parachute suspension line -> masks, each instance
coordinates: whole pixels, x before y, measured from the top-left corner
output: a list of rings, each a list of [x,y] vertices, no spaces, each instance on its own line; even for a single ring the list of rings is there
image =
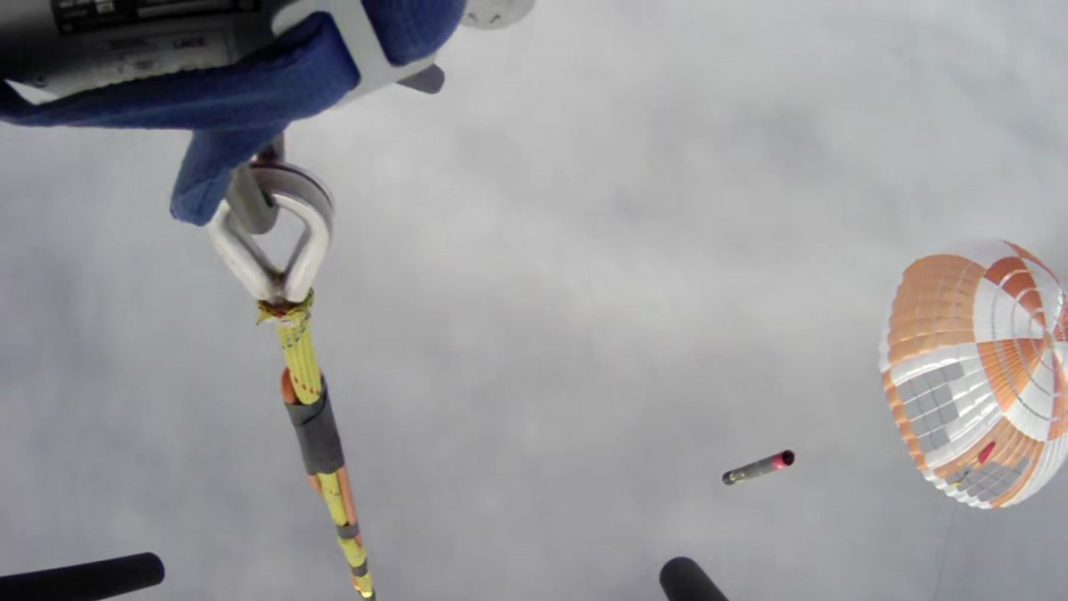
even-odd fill
[[[314,299],[314,292],[309,292],[308,298],[300,304],[273,305],[263,301],[259,303],[260,317],[258,323],[274,322],[287,367],[282,376],[282,394],[296,428],[311,486],[322,498],[337,530],[337,541],[349,565],[353,586],[363,599],[375,600],[375,593],[348,475],[325,384],[312,341],[310,308]]]
[[[950,510],[950,518],[944,539],[944,543],[936,581],[936,586],[931,597],[931,601],[937,601],[940,591],[942,581],[947,563],[950,540],[954,526],[957,509],[959,505],[958,503],[952,503]]]

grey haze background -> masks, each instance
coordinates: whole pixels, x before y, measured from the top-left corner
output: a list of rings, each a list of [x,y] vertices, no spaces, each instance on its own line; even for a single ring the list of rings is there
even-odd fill
[[[290,129],[291,158],[325,178],[338,197],[338,236],[318,284],[317,339],[331,386],[382,600],[660,599],[657,570],[671,555],[690,554],[737,600],[931,599],[953,506],[916,474],[885,407],[877,367],[877,339],[896,277],[911,260],[961,238],[997,235],[1021,243],[1068,276],[1065,199],[1068,188],[1068,6],[1061,2],[768,0],[544,2],[520,27],[495,34],[462,30],[440,54],[451,81],[436,99],[393,88]],[[0,458],[0,571],[10,573],[152,549],[167,562],[167,583],[138,599],[353,599],[325,511],[308,488],[276,387],[281,360],[269,327],[254,328],[255,308],[212,251],[205,232],[170,220],[165,202],[187,139],[184,133],[0,129],[0,308],[2,312]],[[1062,475],[1024,506],[993,514],[958,508],[939,599],[1063,599],[1067,478]],[[793,471],[730,490],[717,481],[723,469],[788,446],[800,459]]]

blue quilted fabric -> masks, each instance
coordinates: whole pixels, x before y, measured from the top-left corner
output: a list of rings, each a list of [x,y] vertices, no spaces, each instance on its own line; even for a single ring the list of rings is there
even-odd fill
[[[0,121],[29,126],[68,126],[130,128],[187,129],[194,135],[178,174],[171,201],[171,213],[176,219],[202,226],[211,219],[228,186],[230,172],[268,144],[294,120],[312,116],[332,106],[359,84],[360,76],[330,15],[316,13],[263,50],[229,67],[169,75],[106,87],[36,106],[25,101],[11,87],[0,81]],[[399,66],[424,58],[439,49],[456,29],[462,17],[464,0],[367,0],[363,3],[389,60]]]

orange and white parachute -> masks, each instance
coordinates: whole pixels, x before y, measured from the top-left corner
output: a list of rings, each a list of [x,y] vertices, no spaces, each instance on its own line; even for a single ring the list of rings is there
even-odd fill
[[[1003,241],[977,243],[958,251],[928,256],[913,263],[903,274],[882,339],[880,366],[889,403],[901,434],[920,472],[939,489],[961,502],[984,510],[1017,504],[1040,490],[1054,475],[1068,455],[1068,372],[1064,363],[1068,347],[1068,311],[1065,294],[1055,276],[1041,261],[1019,246]]]

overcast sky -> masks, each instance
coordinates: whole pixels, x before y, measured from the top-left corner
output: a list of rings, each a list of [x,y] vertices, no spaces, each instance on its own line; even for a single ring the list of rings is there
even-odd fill
[[[877,361],[878,336],[897,277],[912,260],[963,238],[995,236],[1018,242],[1068,276],[1068,76],[1067,5],[1060,1],[892,0],[543,1],[522,25],[497,33],[461,30],[438,56],[450,80],[437,98],[393,88],[290,128],[290,158],[324,178],[337,197],[336,240],[317,284],[316,338],[333,397],[381,601],[656,600],[660,564],[678,553],[693,556],[734,601],[932,599],[947,536],[941,600],[1061,599],[1067,584],[1064,473],[1027,503],[998,513],[957,507],[916,473],[884,401]],[[150,600],[354,599],[325,509],[305,483],[298,449],[276,389],[282,359],[269,326],[255,327],[256,307],[211,250],[206,232],[170,219],[166,201],[188,137],[186,133],[0,129],[0,382],[0,572],[11,573],[150,550],[164,558],[165,585],[131,598]],[[792,470],[737,488],[719,484],[724,469],[784,448],[799,454]]]

